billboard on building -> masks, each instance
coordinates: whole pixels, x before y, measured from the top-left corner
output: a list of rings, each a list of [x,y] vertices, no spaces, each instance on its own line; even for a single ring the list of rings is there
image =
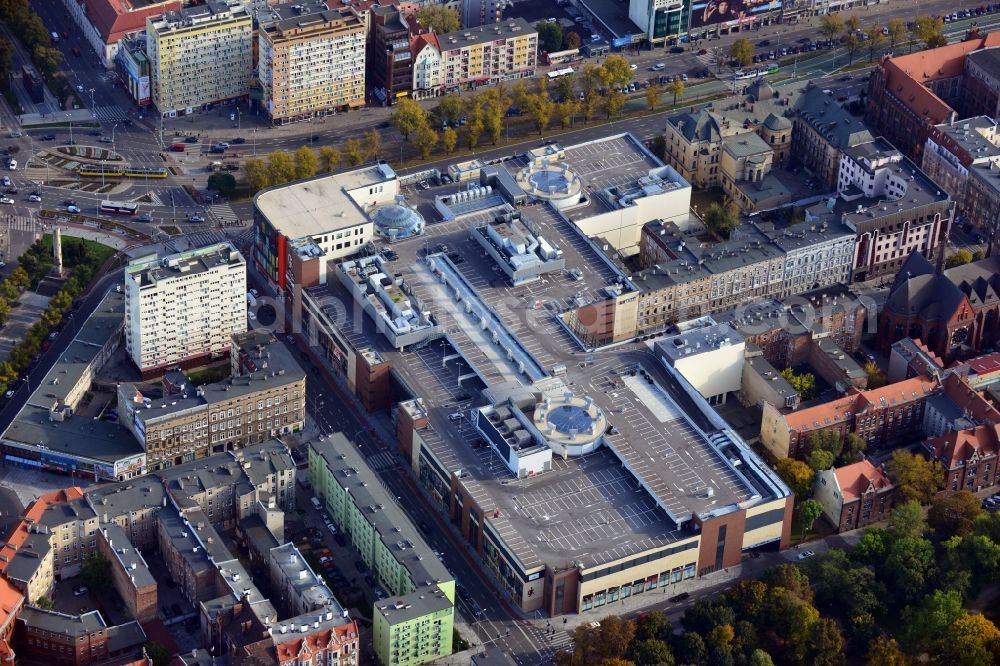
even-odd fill
[[[780,9],[782,5],[782,0],[694,0],[691,5],[690,29],[692,30],[708,26],[745,22],[770,11]]]

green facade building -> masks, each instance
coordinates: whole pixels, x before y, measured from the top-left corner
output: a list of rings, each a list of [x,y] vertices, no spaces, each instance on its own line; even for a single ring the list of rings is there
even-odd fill
[[[320,499],[335,525],[349,538],[372,573],[372,577],[388,592],[388,598],[376,602],[373,611],[375,653],[384,666],[416,666],[451,654],[454,615],[455,581],[350,441],[343,434],[337,433],[309,444],[309,474],[315,496]]]

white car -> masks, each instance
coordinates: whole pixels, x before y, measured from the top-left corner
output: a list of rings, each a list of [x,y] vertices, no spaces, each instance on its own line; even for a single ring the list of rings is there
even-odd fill
[[[82,596],[88,593],[89,591],[88,587],[84,586],[79,586],[73,590],[74,596]]]
[[[0,204],[3,204],[12,205],[15,203],[13,199],[8,197],[0,197]]]
[[[79,84],[75,86],[77,91],[82,93],[84,90],[84,86]]]
[[[15,394],[15,390],[7,390],[4,395],[5,399],[11,399]]]
[[[78,206],[74,205],[68,205],[67,208],[67,212],[74,214],[78,214],[82,211],[81,210]]]
[[[28,197],[28,201],[35,202],[41,202],[42,200],[40,195],[34,194],[30,194]]]
[[[816,553],[810,550],[806,551],[802,552],[797,555],[797,560],[804,560],[814,556]]]
[[[638,67],[636,64],[630,64],[630,70],[635,71],[639,68]]]
[[[665,67],[665,63],[658,63],[653,66],[653,70],[656,71],[661,71],[666,68]]]

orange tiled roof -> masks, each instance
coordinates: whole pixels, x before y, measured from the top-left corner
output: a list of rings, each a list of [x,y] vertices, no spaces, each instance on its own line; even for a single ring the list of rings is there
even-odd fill
[[[834,471],[840,491],[844,501],[852,501],[859,498],[871,487],[876,491],[892,488],[893,484],[881,469],[876,467],[868,459],[856,463],[835,469]]]
[[[952,372],[943,382],[944,393],[975,422],[991,421],[1000,424],[1000,412],[981,394],[969,385],[965,378]]]
[[[988,374],[1000,370],[1000,352],[993,353],[972,359],[967,362],[971,370],[977,374]]]
[[[175,11],[181,8],[181,0],[165,0],[159,3],[154,1],[139,3],[133,3],[128,0],[78,0],[85,8],[86,13],[106,44],[111,44],[118,41],[127,34],[142,31],[147,17],[156,17],[168,11]]]
[[[279,663],[285,663],[296,660],[304,647],[308,653],[313,654],[325,650],[332,640],[337,643],[355,640],[348,636],[353,631],[357,637],[357,626],[353,621],[345,624],[327,629],[302,637],[297,637],[283,643],[277,643],[281,635],[275,634],[275,647]]]
[[[941,460],[946,469],[950,469],[969,459],[974,451],[979,453],[979,458],[1000,455],[1000,425],[996,424],[978,426],[959,431],[949,431],[940,436],[930,439],[928,443],[933,452],[934,457]]]
[[[796,411],[784,416],[790,431],[803,432],[832,427],[849,420],[852,413],[856,414],[871,408],[881,408],[883,398],[887,406],[908,402],[930,394],[937,386],[936,380],[922,376],[917,376],[876,389],[851,394],[823,404]]]
[[[24,598],[22,593],[8,581],[4,578],[0,576],[0,630],[5,629],[11,620],[11,617],[17,614],[23,604]]]
[[[991,33],[985,36],[889,59],[883,65],[887,91],[905,104],[917,115],[929,119],[935,124],[943,123],[952,111],[951,107],[923,84],[936,80],[960,76],[964,69],[965,57],[973,51],[1000,45],[1000,33]]]
[[[29,505],[22,518],[14,527],[0,550],[0,572],[4,571],[16,552],[29,536],[28,525],[40,521],[44,513],[50,506],[83,498],[83,490],[78,487],[70,487],[65,489],[55,491],[42,495]]]

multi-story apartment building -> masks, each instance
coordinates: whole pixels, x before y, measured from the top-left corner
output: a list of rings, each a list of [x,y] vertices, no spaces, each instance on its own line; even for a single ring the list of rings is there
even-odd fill
[[[770,146],[757,134],[752,131],[723,139],[719,167],[720,181],[722,188],[744,213],[752,213],[759,210],[777,207],[790,201],[790,192],[780,181],[769,174],[774,165],[774,153]]]
[[[786,296],[841,283],[848,278],[855,234],[839,222],[777,227],[774,223],[755,222],[736,230],[728,241],[712,244],[703,244],[671,223],[654,222],[644,226],[640,247],[641,264],[649,267],[634,274],[631,279],[640,291],[637,315],[637,331],[642,335],[661,330],[675,322],[726,310],[755,301]]]
[[[145,379],[161,375],[169,366],[193,367],[228,353],[233,335],[247,330],[245,259],[231,243],[225,242],[162,257],[151,255],[134,259],[125,269],[125,340],[127,352]]]
[[[239,2],[213,1],[146,19],[147,53],[152,75],[152,101],[161,114],[189,113],[208,104],[244,97],[248,94],[252,74],[253,22],[251,14]]]
[[[872,141],[873,137],[864,125],[839,104],[829,91],[810,85],[799,98],[794,106],[792,138],[792,152],[799,161],[813,171],[821,183],[821,187],[828,191],[836,186],[842,156],[844,151],[854,146]]]
[[[441,94],[443,81],[442,76],[442,57],[440,44],[436,35],[432,31],[417,36],[411,41],[413,83],[412,88],[412,93],[415,98],[422,99],[436,96]]]
[[[970,169],[970,176],[967,182],[965,204],[967,220],[973,223],[991,248],[990,256],[998,256],[1000,252],[1000,157],[983,164],[973,165]]]
[[[838,532],[850,531],[887,519],[892,509],[895,487],[882,469],[875,467],[868,459],[853,464],[821,471],[816,476],[814,497],[823,505],[823,511],[829,521],[836,526]]]
[[[646,40],[650,45],[663,47],[670,41],[677,39],[688,30],[690,8],[691,4],[689,0],[630,0],[628,7],[628,17],[634,24],[642,29]]]
[[[855,145],[843,151],[837,183],[839,198],[831,207],[829,200],[806,209],[806,220],[828,221],[837,218],[856,233],[855,247],[850,281],[866,281],[896,274],[909,256],[916,251],[932,257],[945,246],[953,217],[954,204],[949,195],[883,138]]]
[[[992,163],[1000,161],[1000,135],[997,130],[997,122],[990,117],[978,116],[961,121],[936,125],[930,130],[922,155],[921,168],[931,179],[945,190],[956,203],[957,210],[968,223],[983,230],[987,228],[989,205],[979,200],[979,189],[976,193],[976,206],[969,201],[969,184],[971,170],[975,167],[985,167],[989,169]]]
[[[993,118],[1000,116],[1000,48],[993,47],[974,51],[966,57],[962,93],[957,102],[957,108],[963,118],[982,116]]]
[[[150,70],[149,61],[146,55],[146,35],[135,35],[123,38],[115,57],[115,61],[118,73],[125,88],[136,105],[142,107],[151,104],[151,95]]]
[[[538,35],[536,29],[520,17],[504,22],[438,36],[438,40],[442,53],[442,81],[446,92],[461,89],[471,89],[507,80],[533,77],[537,66]]]
[[[369,84],[376,98],[383,103],[392,103],[395,99],[409,95],[412,89],[413,75],[413,60],[411,50],[411,38],[420,31],[415,17],[403,14],[398,6],[388,5],[373,5],[369,11],[369,52],[368,62]]]
[[[1000,46],[1000,34],[991,33],[983,37],[973,33],[969,39],[937,48],[884,59],[873,71],[869,79],[866,103],[866,122],[910,158],[919,163],[931,128],[954,119],[980,115],[995,117],[998,91],[989,89],[989,81],[995,80],[996,72],[989,73],[987,68],[997,61],[994,55],[984,56],[967,65],[968,56],[981,50]]]
[[[264,107],[272,122],[277,124],[324,115],[338,109],[361,107],[365,104],[365,70],[366,28],[355,14],[328,9],[323,0],[308,2],[289,2],[269,7],[266,13],[259,16],[257,76],[262,88]]]
[[[941,391],[937,379],[918,376],[879,388],[862,392],[850,386],[848,394],[832,401],[784,414],[766,402],[763,406],[761,440],[771,453],[779,458],[788,457],[801,459],[804,455],[809,434],[820,430],[838,432],[843,438],[849,433],[857,434],[866,440],[870,451],[918,437],[922,430],[924,409],[927,398]]]
[[[146,660],[143,647],[147,640],[146,634],[135,620],[121,625],[108,626],[99,611],[93,610],[75,616],[35,607],[29,607],[22,610],[18,618],[22,636],[20,654],[27,663],[48,663],[63,666],[91,666],[103,664],[131,664],[142,663]]]
[[[126,426],[146,450],[147,464],[150,469],[163,469],[214,454],[236,449],[301,430],[305,416],[305,373],[289,351],[270,332],[251,332],[233,337],[231,378],[197,387],[179,370],[168,371],[159,387],[126,382],[118,385],[118,403]]]
[[[126,36],[135,35],[143,31],[148,17],[154,18],[163,14],[180,10],[183,3],[178,0],[62,0],[62,4],[68,18],[71,18],[78,28],[78,35],[89,44],[98,57],[102,65],[108,68],[113,67],[123,40]]]
[[[333,262],[358,252],[374,238],[375,226],[368,213],[378,207],[393,203],[400,190],[397,176],[388,164],[381,162],[374,165],[352,168],[262,190],[254,198],[255,234],[253,257],[257,270],[282,292],[293,284],[304,288],[327,283],[327,268]]]
[[[505,4],[504,0],[462,0],[461,7],[461,23],[464,29],[469,29],[499,23],[502,17],[502,10]]]
[[[384,666],[415,666],[450,655],[455,596],[455,581],[372,471],[351,443],[339,432],[323,441],[309,443],[309,473],[312,487],[335,523],[359,552],[377,583],[389,593],[388,597],[376,603],[374,611],[374,642],[376,655]]]

